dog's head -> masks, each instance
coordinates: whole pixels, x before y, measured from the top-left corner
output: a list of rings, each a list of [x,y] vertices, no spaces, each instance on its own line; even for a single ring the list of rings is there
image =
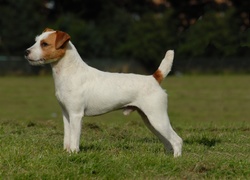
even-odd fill
[[[29,62],[32,65],[41,65],[51,63],[56,61],[62,58],[65,54],[70,37],[67,33],[60,31],[56,31],[52,29],[46,28],[41,35],[37,36],[35,39],[36,43],[25,51],[25,57]]]

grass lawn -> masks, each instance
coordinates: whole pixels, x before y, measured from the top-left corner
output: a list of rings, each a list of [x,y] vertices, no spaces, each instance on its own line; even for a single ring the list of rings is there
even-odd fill
[[[81,151],[77,154],[69,154],[63,151],[63,125],[61,117],[61,111],[54,95],[53,77],[0,77],[0,179],[249,179],[250,173],[250,76],[244,75],[232,75],[228,76],[197,76],[167,77],[162,86],[167,89],[169,97],[169,114],[171,122],[175,130],[184,139],[183,156],[179,158],[173,158],[173,154],[164,154],[163,146],[158,140],[145,126],[136,112],[124,117],[120,110],[101,116],[84,118],[81,142]]]

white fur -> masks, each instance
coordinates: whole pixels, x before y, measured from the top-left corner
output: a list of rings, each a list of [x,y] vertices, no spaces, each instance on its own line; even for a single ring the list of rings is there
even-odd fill
[[[174,51],[170,50],[168,52],[167,50],[165,57],[162,61],[158,69],[162,72],[163,77],[165,78],[171,70],[172,65],[174,56]]]
[[[182,140],[175,132],[172,128],[167,113],[167,95],[156,80],[152,75],[148,76],[133,74],[113,73],[103,72],[89,66],[82,60],[73,44],[69,40],[65,55],[58,61],[51,63],[55,85],[56,96],[62,108],[64,125],[64,147],[67,151],[78,152],[80,139],[82,119],[83,116],[91,116],[103,114],[113,110],[122,109],[124,114],[127,115],[134,110],[138,110],[148,128],[161,140],[167,149],[173,149],[175,157],[180,156],[182,148]],[[46,32],[36,38],[36,43],[28,50],[32,51],[27,59],[31,59],[38,62],[33,65],[41,64],[43,59],[41,49],[39,42],[51,32]],[[159,68],[164,76],[165,77],[171,69],[173,58],[173,51],[168,51]]]

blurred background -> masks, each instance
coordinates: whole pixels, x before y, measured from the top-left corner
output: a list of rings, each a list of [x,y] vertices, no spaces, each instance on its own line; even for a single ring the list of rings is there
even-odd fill
[[[103,70],[123,72],[152,73],[158,66],[168,49],[174,49],[176,53],[173,70],[175,74],[188,73],[250,73],[250,67],[250,15],[250,0],[184,0],[180,1],[172,0],[54,0],[0,0],[0,75],[17,74],[45,74],[50,72],[49,67],[31,67],[23,57],[24,50],[33,44],[35,36],[40,34],[47,27],[64,31],[71,35],[71,40],[78,50],[83,59],[89,64]]]

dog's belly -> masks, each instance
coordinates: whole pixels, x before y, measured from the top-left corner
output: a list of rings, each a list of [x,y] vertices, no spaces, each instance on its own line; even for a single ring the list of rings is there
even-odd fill
[[[84,111],[84,115],[87,116],[94,116],[102,114],[115,110],[123,108],[129,106],[134,106],[135,101],[135,97],[128,94],[127,95],[123,95],[119,93],[114,94],[111,96],[112,94],[107,94],[103,93],[99,95],[97,93],[95,96],[89,97],[87,103],[85,104]]]
[[[104,114],[121,108],[123,107],[117,108],[119,107],[115,108],[109,107],[104,107],[106,108],[101,108],[97,110],[97,109],[90,108],[86,108],[84,112],[84,116],[96,116]]]

